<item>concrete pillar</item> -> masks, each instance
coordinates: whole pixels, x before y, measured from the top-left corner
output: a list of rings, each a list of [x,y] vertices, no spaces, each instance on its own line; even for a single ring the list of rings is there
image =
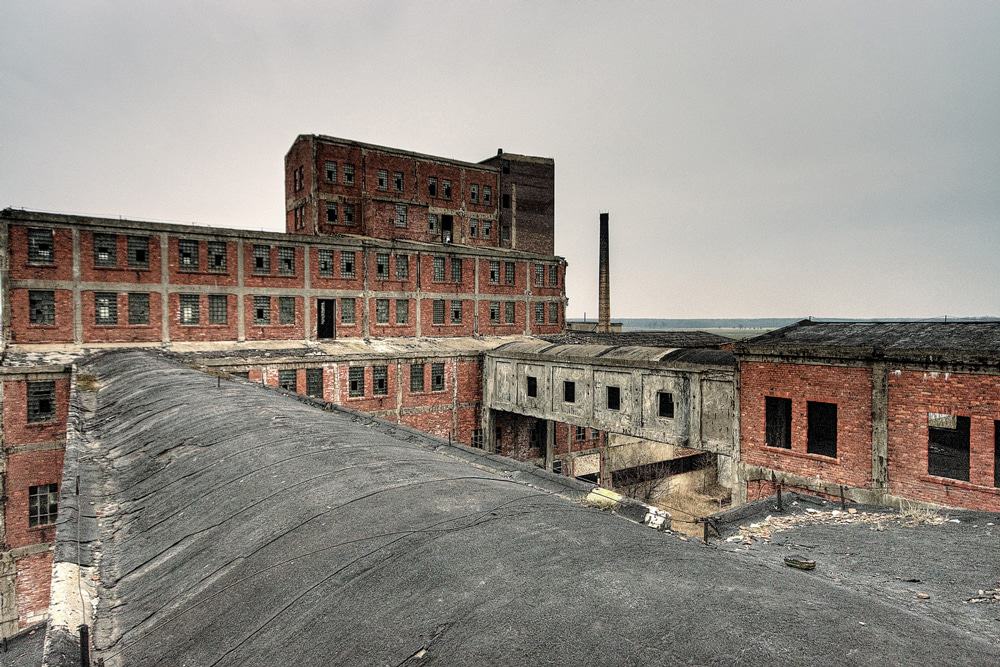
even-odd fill
[[[871,400],[872,422],[872,487],[874,491],[888,492],[888,427],[887,423],[888,403],[888,371],[886,363],[874,363],[872,367],[872,393]]]
[[[545,420],[546,428],[545,457],[545,469],[551,472],[553,469],[553,464],[555,444],[555,423],[551,420]]]

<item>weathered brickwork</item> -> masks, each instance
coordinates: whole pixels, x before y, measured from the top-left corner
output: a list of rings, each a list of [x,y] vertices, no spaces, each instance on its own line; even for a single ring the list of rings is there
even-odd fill
[[[52,484],[57,484],[61,481],[64,455],[64,450],[60,448],[37,451],[26,451],[7,454],[7,471],[5,476],[7,499],[5,506],[5,538],[8,549],[53,542],[55,536],[55,521],[33,526],[29,525],[29,488]]]
[[[162,337],[162,318],[161,295],[157,292],[136,291],[126,292],[103,292],[85,291],[81,293],[82,299],[81,307],[84,342],[98,342],[102,343],[121,342],[149,342],[160,341]],[[117,309],[116,324],[102,323],[97,316],[97,304],[96,299],[98,294],[115,294],[115,302]],[[137,323],[130,323],[130,294],[144,294],[149,306],[144,309],[145,318],[135,318]],[[177,339],[183,338],[178,334]]]
[[[68,413],[69,387],[68,373],[31,373],[14,380],[4,380],[3,385],[3,444],[5,449],[41,443],[63,442],[65,438],[66,421]],[[27,380],[53,381],[54,385],[55,401],[51,418],[35,422],[28,422],[27,393]]]
[[[15,594],[17,599],[18,623],[21,629],[42,621],[46,618],[49,604],[53,557],[51,551],[47,550],[40,553],[32,554],[16,560]]]

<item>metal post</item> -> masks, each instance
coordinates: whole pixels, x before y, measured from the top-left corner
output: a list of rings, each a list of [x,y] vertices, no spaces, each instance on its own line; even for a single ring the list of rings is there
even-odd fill
[[[80,656],[80,662],[82,667],[90,667],[89,648],[89,630],[88,625],[84,624],[79,626]]]
[[[782,487],[782,483],[779,483],[777,489],[777,507],[778,511],[783,511]]]
[[[840,485],[839,489],[840,493],[840,500],[841,510],[846,511],[846,504],[844,490],[844,486]]]

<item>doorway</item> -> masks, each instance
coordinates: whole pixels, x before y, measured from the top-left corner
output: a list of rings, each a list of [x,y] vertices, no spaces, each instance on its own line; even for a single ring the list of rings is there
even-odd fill
[[[336,299],[317,299],[317,339],[335,339]]]

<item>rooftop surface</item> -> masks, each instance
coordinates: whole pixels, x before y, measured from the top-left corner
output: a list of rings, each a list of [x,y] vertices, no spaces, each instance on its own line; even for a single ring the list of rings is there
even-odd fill
[[[240,381],[223,383],[150,351],[115,351],[93,356],[80,369],[96,375],[100,388],[77,424],[83,436],[67,445],[67,467],[79,465],[81,505],[89,494],[100,523],[92,545],[100,555],[99,605],[95,625],[96,656],[106,665],[453,664],[900,664],[918,659],[929,664],[996,664],[1000,657],[996,634],[978,633],[936,619],[873,591],[661,533],[574,500],[573,485],[545,484],[552,476],[523,474],[523,465],[480,454],[338,409],[323,411],[285,394]],[[60,514],[57,554],[61,560],[75,554],[73,515]],[[930,560],[940,555],[930,548],[916,555]]]
[[[43,645],[45,637],[45,627],[40,624],[22,631],[5,641],[0,643],[0,667],[38,667],[42,666],[43,650]]]
[[[495,356],[500,357],[520,356],[534,358],[545,358],[582,363],[607,363],[625,365],[667,365],[678,364],[720,367],[735,367],[735,355],[728,350],[692,348],[675,348],[633,345],[582,344],[551,342],[552,336],[535,338],[522,338],[510,341],[489,352]]]
[[[722,345],[734,343],[733,339],[699,330],[684,330],[680,331],[629,331],[617,333],[608,333],[572,331],[540,337],[553,343],[569,344],[656,347],[669,348],[717,348]]]

